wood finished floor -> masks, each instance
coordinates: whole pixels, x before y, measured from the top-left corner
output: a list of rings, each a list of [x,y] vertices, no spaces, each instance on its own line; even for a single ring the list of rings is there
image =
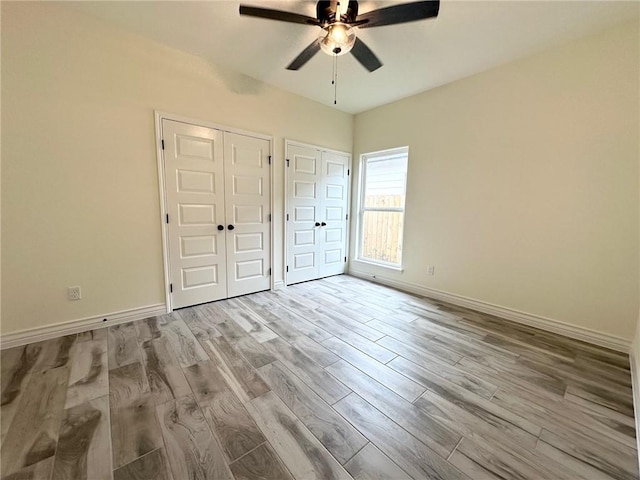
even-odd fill
[[[403,293],[345,275],[288,287],[276,293],[265,292],[180,310],[171,314],[1,351],[1,479],[277,479],[564,479],[637,479],[638,469],[628,356],[482,314]]]

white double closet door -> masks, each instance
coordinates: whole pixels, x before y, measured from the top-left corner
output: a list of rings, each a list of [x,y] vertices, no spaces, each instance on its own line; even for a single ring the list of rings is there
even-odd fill
[[[171,307],[178,308],[245,294],[270,288],[270,140],[231,133],[205,127],[163,119],[162,124],[164,175],[166,202],[169,275],[171,284]]]
[[[287,254],[286,283],[291,284],[346,272],[347,250],[347,232],[349,191],[350,155],[343,153],[327,151],[317,147],[287,143],[287,156],[288,160],[287,175]]]

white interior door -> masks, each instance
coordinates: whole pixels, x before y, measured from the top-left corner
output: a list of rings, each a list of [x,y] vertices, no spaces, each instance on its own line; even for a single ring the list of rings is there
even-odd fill
[[[320,201],[321,223],[318,246],[318,276],[322,277],[344,273],[346,266],[346,252],[348,199],[350,156],[331,152],[322,152],[322,163]]]
[[[286,222],[287,234],[287,269],[286,278],[288,284],[300,282],[318,278],[319,273],[318,264],[318,246],[320,231],[320,186],[322,167],[321,151],[314,148],[289,144],[287,150],[289,162],[287,187],[288,193],[288,217]]]
[[[164,161],[166,204],[168,216],[169,267],[173,291],[172,296],[172,307],[177,308],[211,301],[227,297],[227,285],[225,239],[225,231],[218,231],[218,225],[224,225],[223,140],[221,132],[213,129],[167,120],[162,120],[162,131],[164,142]]]
[[[346,268],[347,225],[350,155],[324,151],[317,147],[288,144],[287,151],[289,162],[287,188],[288,193],[287,250],[287,284],[295,283],[338,274],[344,273]]]
[[[231,297],[268,289],[270,288],[270,167],[269,162],[270,144],[267,140],[225,132],[224,137],[225,178],[226,241],[228,282],[228,296]]]

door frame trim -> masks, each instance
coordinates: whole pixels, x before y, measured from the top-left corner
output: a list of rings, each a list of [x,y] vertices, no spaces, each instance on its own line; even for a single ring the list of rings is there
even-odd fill
[[[272,271],[270,278],[271,289],[274,289],[274,277],[273,273],[274,255],[274,224],[273,220],[274,200],[273,149],[274,143],[273,136],[249,131],[227,126],[207,121],[183,116],[158,110],[154,111],[156,153],[160,209],[160,216],[162,244],[166,313],[171,313],[173,309],[170,288],[169,234],[167,224],[165,220],[167,212],[165,174],[162,144],[163,135],[162,128],[162,121],[166,120],[213,129],[225,132],[247,136],[269,141],[269,154],[272,159],[269,172],[270,194],[269,203],[272,216],[269,232],[271,237],[269,254]]]
[[[286,164],[286,160],[289,159],[289,146],[297,146],[316,149],[322,152],[332,153],[349,156],[348,165],[349,170],[353,170],[353,157],[352,153],[289,139],[285,137],[284,192],[284,213],[283,218],[284,222],[283,249],[283,283],[282,287],[286,288],[289,284],[287,280],[288,275],[286,269],[288,258],[288,223],[286,218],[289,208],[289,191],[288,186],[289,172],[289,168]],[[347,257],[347,262],[345,262],[345,274],[348,270],[347,266],[349,260],[351,219],[346,221],[345,250],[345,254]],[[351,215],[352,186],[353,188],[352,176],[348,174],[347,209],[347,213]]]

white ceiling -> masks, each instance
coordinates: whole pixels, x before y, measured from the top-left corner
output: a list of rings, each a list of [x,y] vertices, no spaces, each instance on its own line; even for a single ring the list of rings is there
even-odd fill
[[[338,109],[351,113],[358,113],[456,80],[533,53],[638,17],[640,10],[640,3],[635,1],[466,1],[442,0],[438,18],[405,24],[359,30],[358,35],[379,57],[385,66],[370,74],[350,55],[339,57]],[[320,28],[242,16],[238,14],[239,1],[120,1],[84,1],[65,4],[172,47],[201,56],[214,63],[327,105],[333,105],[332,57],[320,52],[298,72],[284,69],[297,54],[317,37]],[[241,0],[245,4],[291,11],[315,17],[315,1]],[[358,7],[361,13],[400,2],[375,2],[363,0]]]

